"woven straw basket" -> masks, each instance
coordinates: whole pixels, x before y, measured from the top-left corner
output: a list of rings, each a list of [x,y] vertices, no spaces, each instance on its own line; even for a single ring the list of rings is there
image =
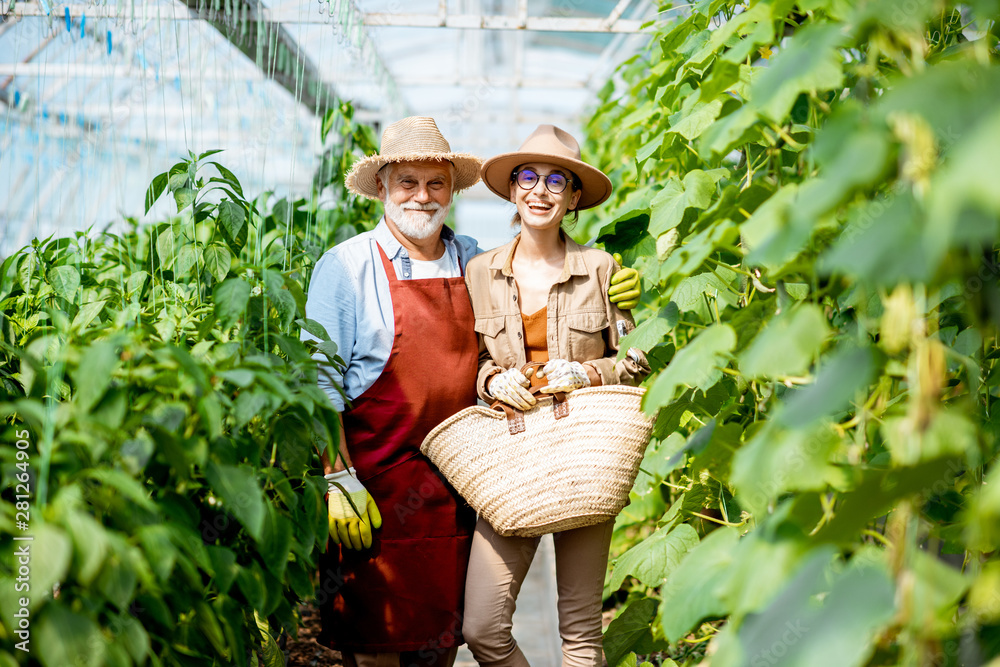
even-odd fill
[[[536,406],[524,413],[506,408],[507,413],[480,406],[466,408],[431,430],[420,448],[466,500],[500,535],[530,537],[591,525],[614,518],[627,503],[654,422],[640,410],[643,389],[628,386],[612,385],[575,390],[564,398],[539,394]]]

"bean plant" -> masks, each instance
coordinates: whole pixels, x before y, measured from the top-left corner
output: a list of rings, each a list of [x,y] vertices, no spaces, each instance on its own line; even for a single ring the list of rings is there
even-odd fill
[[[616,523],[607,599],[622,608],[604,636],[609,665],[823,666],[997,664],[1000,648],[1000,501],[997,328],[1000,323],[1000,80],[997,0],[868,2],[843,0],[706,0],[675,9],[665,4],[648,50],[622,66],[589,122],[587,147],[594,163],[609,167],[617,190],[589,233],[641,271],[646,292],[636,331],[622,344],[646,350],[653,366],[643,405],[657,425],[630,503]]]
[[[312,267],[324,249],[376,222],[372,204],[343,191],[343,175],[358,156],[376,150],[372,131],[353,122],[349,103],[324,116],[321,135],[331,147],[324,155],[309,198],[276,201],[269,193],[250,199],[214,150],[190,155],[153,180],[146,195],[146,210],[162,197],[174,198],[178,214],[158,224],[138,225],[133,219],[123,233],[79,232],[71,237],[40,240],[6,258],[0,267],[0,385],[2,496],[0,503],[0,665],[212,665],[283,664],[276,639],[281,632],[296,633],[298,601],[324,594],[314,590],[317,555],[326,545],[325,482],[317,465],[319,452],[336,450],[336,412],[316,381],[323,369],[313,357],[337,363],[336,348],[319,325],[304,318],[305,293]],[[31,535],[30,589],[14,589],[16,536]],[[30,598],[30,653],[17,649],[20,597]],[[15,483],[23,480],[32,497],[28,508],[14,502]],[[298,338],[303,327],[322,341],[305,345]],[[31,443],[24,457],[13,444],[20,438]]]

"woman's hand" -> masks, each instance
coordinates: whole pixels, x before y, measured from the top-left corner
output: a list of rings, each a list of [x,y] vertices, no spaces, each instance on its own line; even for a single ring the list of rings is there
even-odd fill
[[[528,377],[518,369],[514,368],[493,376],[489,382],[487,390],[494,398],[520,410],[527,410],[534,406],[537,400],[527,389],[530,385]]]
[[[580,388],[592,386],[586,369],[581,363],[569,361],[562,359],[552,359],[539,371],[538,376],[547,378],[549,383],[539,391],[546,393],[567,393]]]

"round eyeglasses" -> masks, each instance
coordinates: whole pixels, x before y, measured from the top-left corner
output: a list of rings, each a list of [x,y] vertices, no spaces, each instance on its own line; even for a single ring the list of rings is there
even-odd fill
[[[513,173],[511,179],[517,183],[520,188],[528,191],[532,190],[539,181],[540,177],[535,171],[529,168],[524,168]],[[563,192],[567,188],[568,180],[566,176],[558,172],[554,172],[544,176],[544,183],[547,190],[553,194],[558,194]]]

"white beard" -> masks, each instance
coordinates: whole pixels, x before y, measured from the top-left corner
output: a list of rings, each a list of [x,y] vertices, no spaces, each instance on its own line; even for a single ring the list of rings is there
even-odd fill
[[[414,240],[424,240],[439,232],[450,210],[450,203],[444,207],[435,202],[423,205],[415,203],[410,203],[399,205],[394,202],[387,196],[384,203],[386,217],[392,221],[403,235]],[[436,211],[430,218],[423,214],[410,211]]]

